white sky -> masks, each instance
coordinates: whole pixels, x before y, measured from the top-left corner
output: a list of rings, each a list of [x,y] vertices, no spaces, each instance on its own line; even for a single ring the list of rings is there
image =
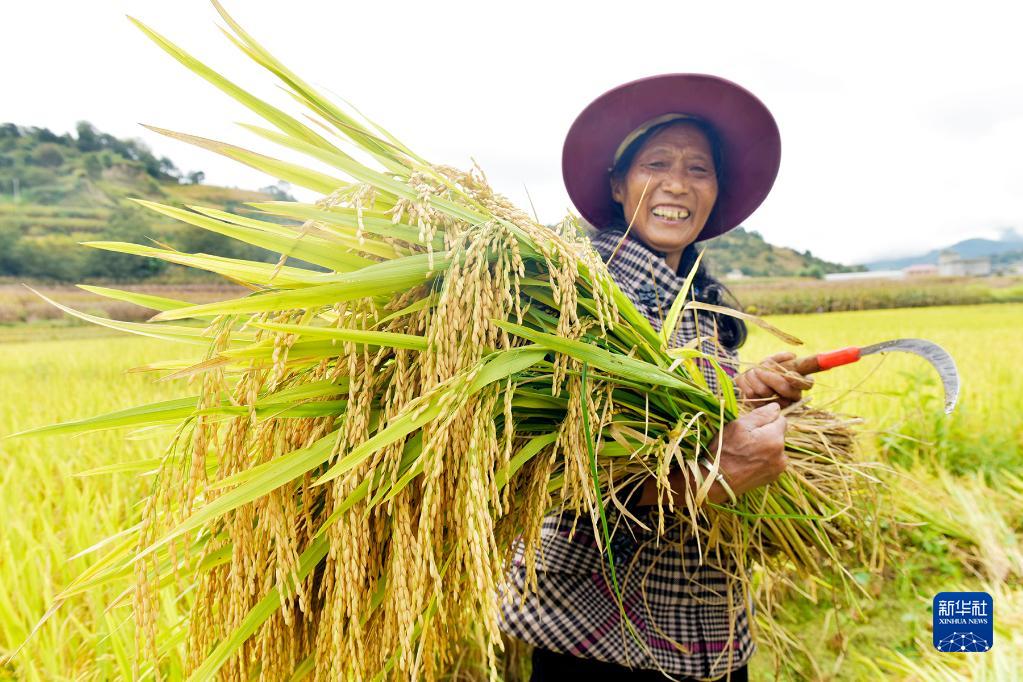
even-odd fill
[[[782,169],[771,196],[745,224],[772,241],[845,263],[920,252],[972,236],[997,236],[1005,228],[1023,229],[1023,51],[1015,2],[898,2],[812,3],[689,1],[647,2],[381,2],[333,0],[228,0],[227,8],[261,42],[308,81],[349,100],[430,160],[464,167],[477,158],[495,187],[526,208],[525,184],[543,221],[555,222],[570,207],[560,177],[561,142],[574,117],[593,97],[624,81],[661,72],[703,72],[725,76],[749,88],[772,109],[783,135]],[[33,0],[5,5],[0,31],[0,120],[66,131],[82,118],[115,135],[139,137],[185,170],[203,169],[209,183],[253,188],[270,183],[268,176],[138,127],[143,122],[272,152],[272,148],[232,124],[257,118],[154,46],[123,17],[132,14],[246,88],[295,112],[270,75],[247,61],[220,33],[214,8],[202,0],[106,0],[99,2]]]

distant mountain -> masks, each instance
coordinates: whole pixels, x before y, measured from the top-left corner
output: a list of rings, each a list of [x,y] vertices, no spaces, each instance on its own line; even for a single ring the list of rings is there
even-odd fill
[[[823,260],[813,255],[809,250],[802,252],[768,243],[758,232],[739,227],[721,236],[705,242],[706,252],[704,260],[715,276],[722,277],[733,271],[741,271],[743,275],[750,277],[800,276],[821,277],[825,274],[839,272],[852,272],[864,270],[863,266],[848,266]]]
[[[157,158],[141,141],[120,139],[99,131],[87,122],[80,122],[75,134],[56,134],[46,128],[26,127],[8,123],[0,125],[0,277],[73,282],[96,278],[134,281],[172,274],[179,279],[204,277],[201,273],[153,259],[135,257],[80,246],[81,241],[116,241],[142,243],[152,239],[186,252],[202,252],[228,257],[275,262],[279,256],[141,209],[128,199],[141,198],[175,206],[201,205],[273,220],[246,207],[247,202],[293,199],[282,184],[255,191],[206,185],[201,170],[183,174],[167,157]]]
[[[912,265],[923,264],[937,264],[940,253],[947,250],[953,251],[963,257],[972,258],[986,256],[990,256],[997,260],[1001,260],[1015,252],[1023,252],[1023,235],[1013,230],[1009,230],[998,240],[979,238],[966,239],[944,248],[931,250],[922,255],[892,259],[879,260],[865,263],[867,270],[898,270]]]

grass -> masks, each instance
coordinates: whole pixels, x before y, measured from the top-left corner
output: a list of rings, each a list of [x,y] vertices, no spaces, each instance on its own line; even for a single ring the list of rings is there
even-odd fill
[[[748,312],[763,315],[833,312],[896,308],[978,304],[1002,302],[1023,302],[1023,278],[1016,276],[974,278],[910,278],[902,280],[876,280],[832,282],[807,278],[780,278],[731,281],[726,284]]]
[[[904,549],[880,579],[864,579],[874,598],[857,611],[841,604],[833,611],[827,595],[818,594],[815,602],[792,590],[778,619],[805,651],[796,668],[782,670],[781,679],[937,679],[944,666],[963,679],[1022,667],[1015,631],[1000,628],[992,654],[946,658],[930,652],[930,599],[938,590],[997,589],[996,613],[1020,619],[1019,541],[1023,526],[1023,478],[1011,479],[1023,469],[1023,375],[1014,368],[1023,326],[1023,304],[879,311],[771,318],[772,322],[804,339],[807,352],[904,336],[930,338],[945,346],[957,360],[964,381],[960,409],[949,418],[941,413],[940,387],[924,363],[912,357],[869,358],[819,376],[813,400],[868,417],[873,430],[864,441],[867,451],[898,467],[899,484],[889,505],[900,513],[888,532],[899,533]],[[0,563],[0,653],[16,648],[45,611],[53,595],[94,560],[91,556],[68,558],[125,526],[138,513],[128,505],[145,494],[149,480],[136,472],[75,476],[88,469],[158,455],[160,439],[123,441],[122,434],[97,434],[77,438],[0,441],[0,506],[4,511],[0,550],[13,559]],[[123,337],[82,338],[79,330],[56,330],[77,335],[45,342],[55,329],[21,326],[0,357],[0,431],[4,433],[175,396],[173,387],[122,370],[168,356],[168,345],[159,341]],[[112,584],[69,602],[48,621],[15,660],[0,669],[0,679],[55,680],[90,676],[97,679],[130,678],[134,635],[126,607],[105,611],[106,605],[125,585]],[[776,340],[755,330],[742,356],[750,361],[780,349]],[[754,679],[773,679],[771,654],[763,646],[753,662]]]

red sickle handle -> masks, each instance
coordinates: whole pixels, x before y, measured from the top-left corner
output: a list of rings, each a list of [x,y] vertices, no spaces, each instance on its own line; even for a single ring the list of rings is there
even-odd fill
[[[806,375],[855,362],[860,359],[860,347],[848,347],[841,349],[796,359],[781,364],[786,368],[793,370],[800,374]]]

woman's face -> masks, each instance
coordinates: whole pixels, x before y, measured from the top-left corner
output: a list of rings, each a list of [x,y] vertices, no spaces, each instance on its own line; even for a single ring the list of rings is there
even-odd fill
[[[622,206],[626,223],[632,223],[632,232],[651,248],[665,253],[669,265],[676,266],[683,250],[696,239],[708,220],[718,194],[718,187],[711,145],[703,131],[691,123],[679,122],[658,131],[645,141],[634,157],[624,177],[612,178],[612,197]]]

